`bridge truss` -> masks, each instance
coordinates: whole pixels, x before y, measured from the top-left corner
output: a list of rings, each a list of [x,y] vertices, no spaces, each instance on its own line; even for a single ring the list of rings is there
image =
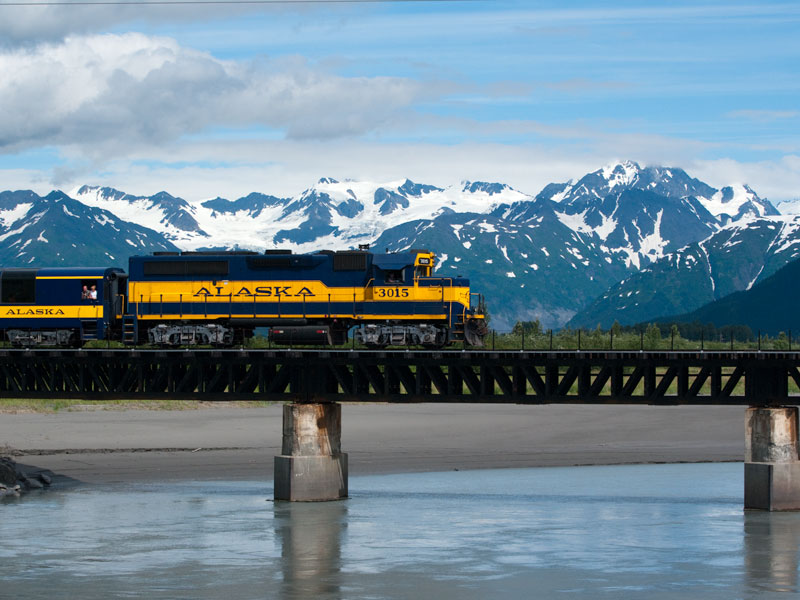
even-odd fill
[[[707,404],[772,405],[797,403],[800,398],[800,352],[746,352],[512,351],[337,351],[315,350],[4,350],[0,350],[0,398],[77,398],[89,400],[132,399],[255,400],[306,402],[427,402],[645,404]]]

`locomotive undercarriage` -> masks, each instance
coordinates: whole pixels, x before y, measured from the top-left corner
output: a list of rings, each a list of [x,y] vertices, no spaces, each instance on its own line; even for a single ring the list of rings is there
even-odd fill
[[[463,338],[469,346],[480,347],[487,329],[483,321],[469,321],[463,330],[451,331],[446,326],[426,323],[408,324],[362,324],[351,330],[355,342],[373,348],[422,346],[428,348],[439,348]],[[253,335],[253,326],[234,327],[231,323],[193,323],[160,323],[146,329],[146,340],[140,337],[139,342],[164,347],[212,346],[228,347],[243,343],[245,338]],[[317,325],[271,326],[269,339],[280,344],[340,345],[346,344],[348,339],[348,325],[345,321],[332,325]],[[80,331],[71,329],[43,330],[11,329],[6,331],[7,340],[15,347],[80,347],[82,343]]]
[[[163,324],[163,323],[148,329],[148,343],[163,346],[188,346],[197,345],[230,346],[235,343],[235,334],[234,329],[215,323],[193,325]]]
[[[442,347],[448,342],[448,332],[447,328],[429,324],[403,325],[389,325],[369,324],[360,326],[354,330],[355,341],[374,348],[382,348],[388,346],[411,346]]]
[[[68,329],[46,330],[10,329],[6,332],[8,341],[15,347],[32,347],[36,346],[51,347],[73,347],[78,346],[78,334],[76,330]]]

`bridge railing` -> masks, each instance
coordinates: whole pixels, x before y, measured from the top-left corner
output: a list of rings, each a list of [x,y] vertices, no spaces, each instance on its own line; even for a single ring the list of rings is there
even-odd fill
[[[656,351],[666,350],[675,351],[756,351],[760,350],[791,351],[800,348],[789,329],[776,335],[757,333],[740,337],[729,331],[710,331],[708,336],[702,329],[696,337],[684,337],[676,330],[664,332],[653,326],[636,330],[618,331],[564,329],[557,331],[517,326],[511,330],[492,329],[484,342],[487,349],[498,350],[623,350]]]

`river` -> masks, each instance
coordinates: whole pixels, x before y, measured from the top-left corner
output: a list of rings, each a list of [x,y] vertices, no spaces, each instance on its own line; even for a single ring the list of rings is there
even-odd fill
[[[743,468],[739,463],[484,470],[350,477],[350,500],[309,504],[274,503],[269,481],[160,482],[148,485],[78,486],[35,493],[0,503],[0,598],[188,598],[241,599],[272,598],[366,599],[395,598],[475,599],[484,598],[797,598],[800,514],[745,512],[742,508]]]

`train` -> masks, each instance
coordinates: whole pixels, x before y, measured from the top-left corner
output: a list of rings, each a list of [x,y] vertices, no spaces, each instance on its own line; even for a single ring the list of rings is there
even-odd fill
[[[277,344],[318,345],[340,345],[352,340],[371,348],[394,346],[419,346],[435,349],[460,342],[465,346],[480,347],[488,330],[484,297],[471,291],[468,278],[435,275],[436,254],[426,248],[379,254],[362,247],[354,250],[294,254],[289,250],[164,252],[130,257],[127,272],[120,268],[0,268],[0,333],[13,347],[80,347],[92,340],[116,341],[128,345],[152,345],[162,347],[208,346],[229,347],[245,343],[260,328],[266,328],[269,338]]]

